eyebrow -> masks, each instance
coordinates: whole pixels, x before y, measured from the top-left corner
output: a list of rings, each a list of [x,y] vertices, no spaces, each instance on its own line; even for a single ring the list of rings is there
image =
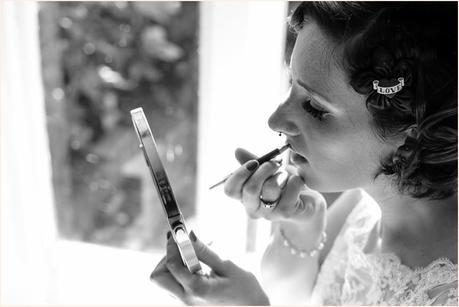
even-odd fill
[[[309,92],[317,96],[318,96],[327,102],[331,104],[331,100],[326,96],[316,91],[311,87],[303,81],[299,79],[296,79],[296,82],[305,89]],[[292,83],[293,80],[292,75],[292,71],[290,67],[287,67],[288,77],[289,75],[289,79]]]

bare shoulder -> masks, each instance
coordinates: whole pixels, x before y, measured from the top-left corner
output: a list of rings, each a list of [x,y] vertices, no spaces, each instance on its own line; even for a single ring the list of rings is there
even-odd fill
[[[319,264],[322,264],[328,253],[333,245],[334,241],[336,237],[340,231],[345,221],[349,214],[359,202],[363,198],[362,190],[358,189],[354,189],[343,192],[341,196],[330,206],[327,212],[327,224],[326,228],[327,238],[328,238],[324,248],[321,253],[319,260]]]

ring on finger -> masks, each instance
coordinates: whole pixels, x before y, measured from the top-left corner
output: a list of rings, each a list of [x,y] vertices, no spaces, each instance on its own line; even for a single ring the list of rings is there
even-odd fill
[[[261,203],[261,204],[264,208],[271,209],[275,208],[279,202],[279,199],[278,199],[274,201],[268,201],[264,200],[262,195],[260,194],[259,198]]]

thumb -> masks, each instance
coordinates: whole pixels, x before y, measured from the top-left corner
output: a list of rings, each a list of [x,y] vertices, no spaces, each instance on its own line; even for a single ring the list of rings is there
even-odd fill
[[[306,190],[301,193],[299,197],[304,207],[304,215],[309,218],[314,217],[319,222],[324,223],[326,215],[327,207],[326,202],[323,196],[319,193],[315,191],[311,190]]]
[[[194,248],[198,259],[202,262],[209,266],[213,271],[219,275],[225,275],[227,268],[226,262],[224,261],[204,243],[198,239],[192,230],[190,233],[190,238],[193,243]]]
[[[237,148],[235,152],[235,156],[237,160],[238,160],[240,164],[243,164],[248,161],[251,160],[257,159],[258,157],[250,152],[242,148]]]

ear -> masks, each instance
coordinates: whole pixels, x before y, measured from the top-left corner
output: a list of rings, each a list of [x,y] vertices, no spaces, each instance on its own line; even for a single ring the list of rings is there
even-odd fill
[[[393,163],[400,163],[404,164],[410,161],[414,156],[414,150],[416,145],[417,133],[417,125],[413,124],[402,132],[401,136],[403,139],[402,143],[397,149],[393,158]]]
[[[412,124],[407,128],[399,133],[399,134],[396,139],[396,147],[398,147],[403,146],[408,138],[415,139],[417,138],[417,133],[418,129],[417,124]]]
[[[417,124],[414,124],[410,126],[403,132],[406,134],[406,137],[417,138],[418,127]]]

